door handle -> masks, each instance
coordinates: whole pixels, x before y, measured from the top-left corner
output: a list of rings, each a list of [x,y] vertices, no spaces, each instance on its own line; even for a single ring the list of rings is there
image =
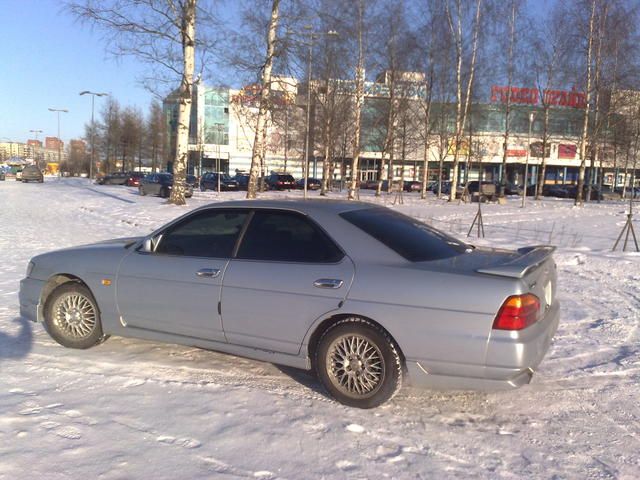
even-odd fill
[[[339,289],[343,284],[343,280],[337,279],[319,279],[314,282],[314,286],[318,288],[320,288]]]
[[[220,269],[204,268],[196,272],[196,275],[199,277],[215,278],[216,277],[220,274]]]

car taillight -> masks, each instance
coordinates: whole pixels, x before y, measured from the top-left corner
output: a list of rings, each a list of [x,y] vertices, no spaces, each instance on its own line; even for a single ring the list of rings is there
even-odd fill
[[[540,301],[535,295],[531,294],[509,296],[501,307],[493,323],[493,329],[506,330],[521,330],[531,325],[537,321],[539,317],[540,307]]]

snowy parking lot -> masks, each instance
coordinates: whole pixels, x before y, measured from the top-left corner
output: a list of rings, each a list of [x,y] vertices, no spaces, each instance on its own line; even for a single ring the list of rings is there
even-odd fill
[[[575,208],[570,201],[557,199],[529,200],[524,210],[516,197],[504,205],[483,205],[486,239],[471,238],[473,243],[511,248],[546,243],[556,244],[562,319],[554,343],[529,386],[506,392],[439,392],[404,388],[394,400],[378,409],[363,411],[345,407],[329,400],[309,373],[194,348],[115,337],[89,351],[67,350],[55,343],[39,325],[20,318],[17,293],[29,259],[42,252],[117,237],[143,235],[191,209],[210,202],[243,197],[244,193],[196,192],[186,207],[164,205],[165,199],[139,196],[135,188],[90,185],[87,180],[47,178],[44,184],[0,183],[0,479],[127,478],[290,478],[479,478],[640,479],[640,253],[610,251],[627,218],[628,204],[612,201]],[[417,194],[404,194],[404,204],[393,205],[394,195],[378,198],[363,190],[360,200],[383,203],[463,239],[476,213],[477,205],[449,204],[432,196],[422,202]],[[302,198],[298,192],[270,192],[261,196]]]

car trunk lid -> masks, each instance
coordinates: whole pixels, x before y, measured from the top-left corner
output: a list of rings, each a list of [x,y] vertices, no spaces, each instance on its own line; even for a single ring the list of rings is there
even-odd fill
[[[550,258],[555,250],[555,247],[547,245],[541,245],[539,246],[532,246],[521,248],[516,251],[517,255],[505,262],[491,266],[479,268],[476,271],[483,274],[494,275],[513,278],[523,278],[529,273],[534,270]]]

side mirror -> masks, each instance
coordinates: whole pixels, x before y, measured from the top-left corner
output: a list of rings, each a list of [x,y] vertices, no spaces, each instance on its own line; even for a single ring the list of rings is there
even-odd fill
[[[150,238],[146,238],[143,243],[141,249],[142,252],[148,253],[152,253],[154,250],[153,240]]]

